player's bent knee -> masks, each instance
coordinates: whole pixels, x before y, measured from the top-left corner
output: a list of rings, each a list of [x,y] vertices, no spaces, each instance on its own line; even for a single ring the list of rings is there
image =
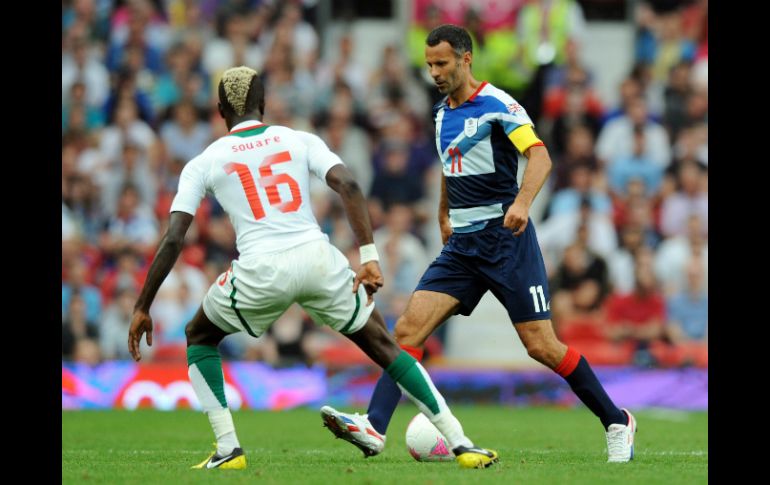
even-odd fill
[[[205,336],[199,331],[197,326],[194,323],[194,321],[190,321],[185,327],[185,334],[188,346],[193,345],[200,345]]]
[[[548,356],[547,347],[540,342],[530,342],[526,347],[527,352],[530,357],[539,362],[545,364]]]
[[[552,369],[558,366],[566,351],[566,346],[560,342],[556,338],[553,334],[547,334],[535,338],[527,339],[525,345],[528,355],[535,360],[544,365]]]
[[[407,318],[402,316],[397,322],[394,331],[395,339],[398,344],[419,347],[424,343],[425,337],[421,336],[419,331],[420,327],[412,322]]]
[[[185,334],[188,347],[192,345],[206,345],[217,346],[227,334],[210,322],[201,309],[199,310],[189,323],[185,327]]]

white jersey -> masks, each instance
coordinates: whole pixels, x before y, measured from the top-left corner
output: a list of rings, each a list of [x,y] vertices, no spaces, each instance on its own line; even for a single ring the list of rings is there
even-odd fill
[[[321,230],[313,214],[310,202],[309,177],[310,171],[323,180],[331,167],[343,163],[317,135],[280,126],[269,126],[254,120],[239,123],[225,136],[215,141],[183,168],[180,178],[178,191],[169,212],[180,211],[194,215],[207,191],[213,193],[229,216],[236,233],[236,244],[241,258],[248,258],[262,254],[283,250],[315,240],[328,238]]]

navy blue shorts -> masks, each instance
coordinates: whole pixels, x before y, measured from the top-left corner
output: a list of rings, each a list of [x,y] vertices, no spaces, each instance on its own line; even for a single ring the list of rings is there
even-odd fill
[[[479,231],[467,233],[453,233],[439,256],[430,265],[417,285],[416,290],[427,290],[451,295],[461,301],[457,313],[469,316],[488,289],[505,307],[513,323],[550,319],[550,299],[544,262],[536,237],[534,224],[530,220],[523,234],[514,238],[512,231],[501,225],[502,218]]]

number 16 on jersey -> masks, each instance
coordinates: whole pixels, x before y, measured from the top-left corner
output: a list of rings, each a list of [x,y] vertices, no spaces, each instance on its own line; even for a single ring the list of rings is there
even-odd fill
[[[265,157],[259,167],[259,185],[265,189],[270,205],[275,207],[282,213],[296,212],[302,203],[301,193],[297,181],[288,174],[273,174],[272,165],[292,161],[289,151],[284,151]],[[242,163],[232,162],[224,165],[224,169],[227,174],[237,173],[242,185],[252,212],[257,221],[266,216],[258,193],[256,184],[248,165]],[[288,184],[292,198],[288,201],[282,201],[277,186],[281,184]]]

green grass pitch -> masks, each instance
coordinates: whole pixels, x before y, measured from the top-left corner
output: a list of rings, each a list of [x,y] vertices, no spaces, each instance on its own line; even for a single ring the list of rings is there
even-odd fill
[[[706,412],[691,413],[657,410],[635,411],[639,426],[636,437],[635,460],[627,464],[606,464],[605,438],[598,420],[585,408],[567,409],[548,407],[454,406],[453,410],[463,424],[467,435],[479,445],[499,450],[500,464],[485,470],[460,469],[455,463],[417,463],[406,451],[404,436],[406,424],[417,411],[410,403],[401,403],[389,430],[387,448],[383,454],[367,459],[349,443],[336,439],[322,427],[318,410],[305,408],[278,412],[234,411],[234,422],[248,461],[247,470],[190,470],[190,466],[203,460],[212,450],[213,434],[203,413],[192,411],[108,411],[62,412],[62,483],[136,483],[146,484],[213,483],[323,484],[334,483],[377,484],[468,484],[472,483],[561,484],[706,484],[708,479],[708,417]]]

